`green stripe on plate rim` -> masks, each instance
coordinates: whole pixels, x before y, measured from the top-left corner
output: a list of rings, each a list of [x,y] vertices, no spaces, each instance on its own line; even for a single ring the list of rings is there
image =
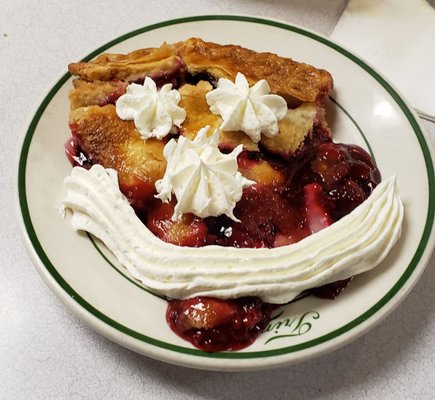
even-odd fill
[[[49,92],[37,110],[31,122],[24,138],[18,165],[18,189],[19,201],[23,220],[30,240],[37,255],[47,270],[65,292],[90,313],[111,327],[131,337],[152,345],[175,352],[202,357],[232,359],[247,359],[283,355],[303,350],[329,341],[351,330],[370,318],[391,300],[405,284],[416,268],[423,254],[431,234],[434,219],[435,201],[434,168],[429,149],[422,132],[412,113],[396,91],[375,71],[356,56],[327,39],[312,32],[283,23],[254,17],[223,15],[210,15],[189,17],[171,20],[147,26],[131,32],[111,41],[97,49],[84,58],[85,61],[90,60],[105,50],[127,39],[145,32],[173,25],[201,21],[217,20],[238,21],[271,26],[290,31],[315,40],[331,48],[349,59],[371,75],[391,96],[398,105],[408,120],[416,135],[426,164],[429,192],[428,207],[425,226],[419,244],[411,261],[402,275],[391,289],[373,306],[357,318],[345,325],[323,336],[300,344],[272,350],[249,352],[236,352],[206,353],[199,350],[175,345],[152,338],[130,329],[107,316],[87,302],[70,287],[53,265],[44,251],[38,239],[32,223],[26,196],[26,169],[28,153],[34,132],[43,113],[50,101],[61,87],[71,76],[67,73],[59,80]]]
[[[329,96],[329,99],[346,115],[356,128],[363,139],[365,144],[367,147],[369,153],[374,160],[375,158],[374,153],[368,140],[358,123],[356,121],[346,109],[335,99],[331,96]]]

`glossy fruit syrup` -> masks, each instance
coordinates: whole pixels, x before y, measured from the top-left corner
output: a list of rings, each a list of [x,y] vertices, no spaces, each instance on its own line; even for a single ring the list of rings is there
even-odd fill
[[[146,209],[136,210],[138,215],[152,232],[164,241],[183,246],[199,247],[213,244],[225,246],[259,248],[264,247],[271,248],[295,243],[335,222],[350,212],[367,198],[380,181],[380,173],[369,154],[358,146],[334,143],[326,139],[301,152],[285,162],[274,157],[258,153],[243,152],[238,157],[239,169],[247,178],[257,181],[255,185],[246,188],[233,213],[241,221],[237,223],[224,216],[201,219],[193,215],[184,215],[180,221],[171,221],[175,203],[164,204],[151,196],[146,202]],[[186,300],[169,300],[166,317],[169,326],[175,333],[203,351],[210,352],[229,350],[238,350],[250,345],[266,327],[270,319],[274,305],[268,304],[255,297],[248,297],[232,300],[223,300],[205,297],[196,297]],[[93,162],[81,151],[79,143],[73,137],[65,146],[65,151],[72,164],[88,168]],[[324,298],[335,298],[349,285],[351,278],[311,290],[311,294]],[[127,196],[132,204],[144,203],[143,199],[133,198],[136,194],[144,191],[120,187],[121,191]]]
[[[207,297],[196,297],[188,300],[170,300],[168,306],[166,316],[167,321],[172,330],[184,339],[190,342],[196,347],[207,352],[215,352],[227,350],[239,350],[251,345],[267,326],[270,320],[273,306],[263,302],[258,297],[245,297],[232,300],[223,300]]]
[[[246,188],[242,198],[235,208],[235,215],[242,222],[236,223],[226,217],[206,218],[207,234],[204,240],[209,244],[239,247],[275,247],[294,243],[330,225],[350,212],[365,200],[380,181],[380,174],[373,160],[364,150],[357,146],[326,142],[318,145],[297,157],[285,166],[275,165],[276,175],[270,173],[271,179]],[[263,303],[259,298],[244,298],[236,300],[219,300],[199,297],[183,301],[177,300],[168,302],[167,321],[173,331],[199,348],[208,352],[227,350],[237,350],[250,345],[265,328],[269,322],[273,305]],[[322,298],[334,299],[350,284],[352,278],[313,289],[312,294]],[[242,153],[239,163],[240,169],[250,175],[249,171],[255,170],[264,177],[265,171],[260,166],[264,160]]]

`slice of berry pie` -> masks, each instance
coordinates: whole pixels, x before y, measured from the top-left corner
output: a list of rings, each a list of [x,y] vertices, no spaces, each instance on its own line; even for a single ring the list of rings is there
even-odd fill
[[[75,167],[65,183],[68,193],[63,205],[73,211],[72,223],[75,229],[84,229],[102,239],[131,274],[151,290],[168,298],[167,322],[178,335],[205,351],[239,350],[251,344],[267,326],[274,308],[307,291],[322,297],[334,298],[348,285],[353,276],[373,268],[386,256],[399,237],[403,211],[393,178],[382,182],[378,168],[370,155],[358,146],[334,143],[325,118],[325,105],[333,85],[332,76],[326,71],[270,53],[260,53],[234,45],[222,45],[192,38],[185,41],[134,51],[128,54],[103,54],[92,61],[69,64],[69,71],[74,75],[69,123],[72,135],[65,146],[66,155]]]

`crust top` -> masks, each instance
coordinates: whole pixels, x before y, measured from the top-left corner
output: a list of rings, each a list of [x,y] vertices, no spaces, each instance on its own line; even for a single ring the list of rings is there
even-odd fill
[[[186,71],[192,76],[200,74],[206,74],[215,80],[222,78],[234,80],[237,72],[243,73],[251,85],[261,79],[266,79],[271,87],[271,92],[283,96],[292,107],[296,106],[303,102],[313,102],[324,104],[333,86],[333,81],[329,72],[321,69],[267,52],[257,52],[235,45],[223,45],[204,41],[198,38],[192,38],[173,44],[165,43],[158,48],[148,48],[134,51],[125,55],[119,54],[103,54],[92,61],[69,64],[69,72],[87,81],[101,80],[105,81],[115,79],[131,82],[143,79],[146,75],[156,79],[162,76],[174,76],[175,81],[182,79]]]
[[[284,97],[291,105],[297,102],[317,102],[324,103],[333,86],[333,81],[329,72],[304,63],[297,62],[289,58],[285,58],[269,52],[256,52],[237,45],[222,45],[201,40],[197,38],[191,38],[175,45],[179,48],[178,53],[186,66],[189,73],[193,75],[206,72],[216,79],[224,77],[233,81],[239,71],[243,73],[251,85],[262,79],[266,80],[269,84],[272,92]]]

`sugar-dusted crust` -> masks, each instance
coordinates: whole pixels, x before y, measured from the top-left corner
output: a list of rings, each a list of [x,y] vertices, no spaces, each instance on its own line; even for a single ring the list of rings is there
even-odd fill
[[[300,106],[294,109],[289,109],[283,120],[279,121],[279,131],[277,135],[273,137],[262,136],[261,142],[264,147],[269,151],[284,157],[289,157],[302,147],[303,143],[312,135],[316,125],[320,123],[319,114],[321,111],[320,107],[314,103],[302,103]]]
[[[106,168],[115,168],[118,172],[120,186],[126,191],[133,190],[141,182],[146,184],[140,186],[150,193],[144,193],[144,198],[154,193],[154,185],[157,180],[163,177],[166,167],[166,161],[163,155],[164,142],[154,139],[143,140],[132,121],[123,121],[117,116],[114,104],[102,107],[98,106],[80,107],[70,112],[69,122],[73,135],[79,139],[81,149],[90,157],[92,162],[101,164]]]
[[[158,48],[150,48],[134,51],[125,55],[119,54],[104,54],[89,62],[74,63],[69,65],[70,73],[88,81],[117,79],[130,82],[140,80],[147,76],[155,77],[176,75],[176,79],[179,84],[185,70],[191,75],[206,74],[216,80],[220,78],[227,78],[233,80],[238,72],[243,73],[252,85],[260,79],[266,79],[271,87],[271,92],[283,96],[292,107],[304,102],[315,102],[319,104],[324,104],[333,86],[333,81],[331,76],[327,71],[271,53],[261,53],[235,45],[222,45],[204,41],[198,38],[191,38],[174,44],[165,43]]]
[[[204,41],[198,38],[191,38],[183,42],[179,42],[175,45],[178,49],[178,54],[191,75],[207,73],[215,78],[226,78],[234,81],[237,72],[243,73],[251,85],[262,79],[266,79],[271,88],[271,92],[283,96],[291,105],[300,102],[313,102],[324,103],[333,86],[333,81],[329,72],[304,63],[300,63],[288,58],[281,57],[275,54],[266,52],[257,52],[235,45],[222,45]]]
[[[174,50],[174,46],[165,43],[158,48],[151,48],[136,50],[127,54],[114,54],[104,53],[92,61],[86,62],[72,63],[68,65],[68,69],[71,74],[87,81],[96,81],[94,80],[106,81],[116,79],[130,82],[143,79],[146,76],[154,77],[166,74],[170,74],[182,67],[182,63],[180,59],[176,54]]]
[[[70,109],[74,110],[81,107],[96,105],[103,106],[115,102],[120,96],[124,94],[128,83],[121,81],[102,81],[98,80],[90,82],[76,78],[73,82],[73,89],[69,92],[70,105]]]

